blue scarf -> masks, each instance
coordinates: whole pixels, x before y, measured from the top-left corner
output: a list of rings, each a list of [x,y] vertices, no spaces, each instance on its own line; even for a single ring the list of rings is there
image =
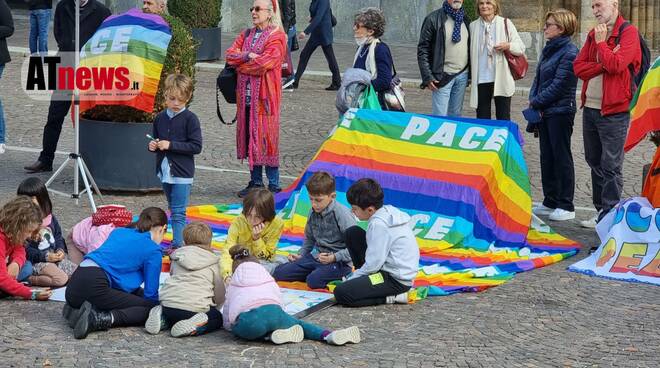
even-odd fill
[[[463,22],[464,16],[464,11],[462,7],[458,10],[453,9],[448,2],[449,0],[443,3],[443,11],[453,19],[455,23],[454,28],[452,34],[452,42],[457,43],[461,41],[461,27]]]

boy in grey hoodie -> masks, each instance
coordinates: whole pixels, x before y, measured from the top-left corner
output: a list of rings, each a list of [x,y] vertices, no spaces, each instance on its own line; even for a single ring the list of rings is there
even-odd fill
[[[220,270],[220,257],[211,251],[212,232],[208,225],[200,222],[192,222],[183,229],[183,238],[186,246],[180,248],[170,255],[171,261],[170,277],[164,282],[159,292],[160,304],[152,309],[144,327],[150,334],[156,334],[168,326],[172,326],[170,334],[174,337],[193,336],[213,331],[222,327],[223,319],[219,309],[223,305],[225,297],[225,289]]]
[[[368,220],[367,232],[356,225],[346,230],[346,244],[356,269],[345,282],[337,286],[334,291],[335,298],[339,304],[354,307],[408,302],[408,292],[412,286],[419,267],[419,248],[409,223],[411,219],[409,215],[390,205],[383,206],[384,194],[379,184],[374,179],[360,179],[348,189],[347,198],[352,207],[353,213],[362,221]]]

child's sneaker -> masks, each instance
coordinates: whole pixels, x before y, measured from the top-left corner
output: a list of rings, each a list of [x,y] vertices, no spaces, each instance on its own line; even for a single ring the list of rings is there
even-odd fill
[[[295,325],[287,329],[279,329],[272,332],[270,339],[274,344],[282,344],[291,342],[298,343],[303,341],[304,337],[304,333],[303,328],[299,325]]]
[[[149,316],[145,324],[145,328],[149,334],[158,334],[162,330],[167,328],[167,324],[165,320],[162,315],[162,307],[163,306],[159,305],[152,308],[149,313]]]
[[[407,292],[396,295],[388,296],[386,298],[386,303],[389,304],[408,304],[408,294]]]
[[[325,337],[326,342],[330,344],[339,346],[344,345],[347,343],[351,343],[358,344],[361,340],[360,332],[357,326],[353,326],[348,328],[334,331]]]
[[[192,317],[188,319],[180,321],[173,325],[171,332],[172,337],[176,337],[193,336],[201,334],[205,331],[208,321],[208,316],[204,313],[197,313]]]

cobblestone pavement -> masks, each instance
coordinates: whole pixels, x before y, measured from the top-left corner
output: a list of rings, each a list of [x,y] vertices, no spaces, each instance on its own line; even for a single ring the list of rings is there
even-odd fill
[[[658,287],[605,280],[567,272],[565,267],[586,255],[584,250],[577,257],[561,263],[519,275],[506,284],[481,293],[436,297],[411,305],[348,309],[334,307],[307,317],[310,321],[334,328],[356,325],[362,329],[363,342],[358,345],[337,348],[314,342],[283,346],[243,342],[222,331],[201,337],[174,340],[165,334],[150,336],[139,328],[123,328],[92,334],[84,341],[75,341],[60,316],[61,304],[2,300],[0,304],[0,367],[93,366],[99,367],[134,366],[319,367],[594,367],[656,367],[660,356],[660,295]],[[197,159],[197,165],[234,171],[198,170],[192,194],[192,204],[237,202],[234,192],[247,182],[246,166],[234,159],[234,128],[219,125],[214,110],[214,71],[199,70],[195,101],[191,108],[201,118],[205,141],[204,151]],[[286,185],[301,172],[333,125],[336,118],[334,94],[323,91],[324,83],[311,81],[301,84],[301,90],[283,95],[281,145],[283,181]],[[36,160],[37,154],[28,150],[41,148],[41,133],[49,104],[26,99],[19,85],[20,57],[14,56],[0,82],[7,121],[9,151],[0,157],[0,204],[12,197],[19,182],[26,177],[21,167]],[[625,196],[634,195],[640,191],[642,165],[651,161],[652,149],[649,143],[644,143],[625,158]],[[577,179],[576,206],[590,206],[588,167],[583,159],[580,118],[578,114],[573,139]],[[91,212],[85,200],[77,207],[71,199],[53,196],[55,211],[66,231]],[[135,211],[150,205],[167,206],[163,195],[128,195],[106,194],[104,203],[123,203]],[[525,152],[535,201],[541,200],[538,143],[527,134]],[[581,242],[585,249],[598,242],[594,232],[578,228],[577,221],[551,225],[562,234]],[[410,89],[406,98],[410,111],[430,112],[430,96],[422,91]],[[73,131],[67,123],[58,148],[65,153],[73,148]],[[71,168],[54,183],[57,190],[71,191]],[[513,102],[514,120],[520,122],[525,99],[517,96]],[[594,212],[578,211],[579,219],[590,217]],[[58,154],[55,165],[59,165],[66,156]],[[473,110],[465,108],[466,116],[474,116]]]

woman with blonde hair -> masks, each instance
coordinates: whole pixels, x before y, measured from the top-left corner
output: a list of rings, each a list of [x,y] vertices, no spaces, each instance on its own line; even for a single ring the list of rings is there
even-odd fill
[[[247,187],[237,193],[242,199],[251,189],[264,187],[262,174],[264,166],[269,183],[267,188],[274,193],[281,191],[279,184],[279,131],[282,84],[282,64],[287,51],[287,37],[282,27],[277,0],[255,0],[250,10],[254,27],[241,32],[226,53],[227,63],[237,69],[237,125],[236,134],[238,159],[248,159],[251,177]]]
[[[476,109],[477,119],[491,119],[491,101],[495,99],[496,115],[497,120],[510,120],[510,108],[511,98],[515,91],[515,83],[506,58],[504,52],[508,50],[514,55],[524,55],[525,47],[513,23],[508,19],[501,16],[501,7],[498,0],[478,0],[478,6],[479,18],[470,24],[470,58],[472,86],[470,96],[470,106]]]

